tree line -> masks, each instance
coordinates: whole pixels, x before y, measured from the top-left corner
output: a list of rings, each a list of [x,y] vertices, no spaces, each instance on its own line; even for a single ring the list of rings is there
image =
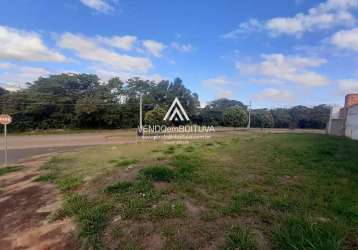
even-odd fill
[[[191,119],[192,123],[204,125],[243,127],[248,125],[248,107],[241,102],[236,100],[220,99],[212,101],[203,108],[200,107],[199,96],[186,88],[181,79],[177,78],[172,81],[163,80],[159,82],[135,78],[124,81],[117,77],[111,79],[107,82],[103,82],[95,74],[60,74],[40,78],[32,83],[28,83],[26,88],[13,92],[0,88],[0,100],[2,107],[2,113],[9,113],[13,118],[13,122],[9,128],[14,131],[22,131],[38,129],[94,128],[133,128],[138,126],[139,120],[139,96],[143,94],[144,124],[162,124],[164,115],[174,99],[177,96]],[[287,109],[257,109],[251,111],[251,127],[274,128],[314,128],[321,129],[325,127],[329,117],[329,107],[325,105],[320,105],[312,108],[303,106],[298,106]]]

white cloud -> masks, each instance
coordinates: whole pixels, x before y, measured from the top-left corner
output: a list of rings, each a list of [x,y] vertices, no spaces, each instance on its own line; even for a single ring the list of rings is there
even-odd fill
[[[347,49],[351,49],[357,51],[358,51],[358,28],[355,28],[355,29],[340,31],[334,34],[331,39],[332,44],[336,45],[338,47]]]
[[[231,98],[233,95],[232,91],[226,90],[219,90],[216,95],[217,98]]]
[[[233,94],[232,91],[226,89],[226,85],[232,83],[231,81],[226,78],[226,76],[219,76],[217,77],[216,77],[208,79],[202,81],[202,84],[210,89],[215,92],[215,93],[216,98],[228,98],[232,97]]]
[[[33,61],[51,61],[60,62],[65,60],[65,57],[59,53],[53,51],[47,47],[43,42],[41,38],[37,33],[24,31],[19,30],[4,26],[0,26],[0,59],[10,60]]]
[[[166,47],[167,46],[159,42],[152,40],[146,40],[142,42],[143,47],[151,54],[156,57],[160,57],[162,56],[162,52]]]
[[[326,60],[319,58],[313,58],[294,56],[285,56],[281,54],[271,54],[269,55],[263,55],[263,61],[259,63],[250,64],[238,63],[236,65],[237,69],[243,74],[251,75],[251,76],[271,79],[271,81],[288,82],[295,83],[300,85],[311,86],[321,86],[329,83],[329,80],[324,76],[315,72],[307,70],[310,68],[314,68],[320,66],[326,62]]]
[[[107,13],[114,10],[113,6],[112,6],[105,1],[107,0],[81,0],[79,1],[88,7],[93,9],[99,12],[106,13]]]
[[[213,87],[226,85],[227,84],[231,82],[224,76],[217,76],[219,77],[204,80],[203,83],[204,85],[209,86],[213,86]]]
[[[252,18],[245,22],[243,22],[241,23],[238,28],[221,36],[221,37],[226,39],[233,38],[237,38],[241,35],[243,35],[249,32],[254,32],[262,30],[264,28],[264,24],[258,20],[254,18]]]
[[[76,35],[71,33],[66,33],[61,36],[58,42],[60,47],[71,50],[75,51],[77,56],[83,59],[112,66],[116,70],[126,71],[133,72],[147,72],[152,66],[151,61],[147,58],[141,57],[137,57],[126,55],[122,55],[115,52],[111,50],[101,47],[95,39],[88,38],[80,35]]]
[[[134,45],[137,40],[137,37],[133,36],[125,35],[127,36],[117,36],[106,38],[108,37],[100,37],[98,38],[100,42],[101,42],[115,48],[119,48],[128,51],[132,49]]]
[[[267,29],[271,31],[275,34],[283,34],[294,35],[299,36],[306,32],[311,31],[318,29],[329,29],[337,25],[353,25],[356,21],[355,17],[349,11],[358,7],[358,0],[329,0],[323,3],[322,3],[315,7],[308,10],[308,13],[299,13],[292,17],[278,17],[267,21],[266,24]]]
[[[19,67],[15,65],[12,65],[7,68],[6,72],[2,73],[0,71],[0,82],[4,88],[5,88],[12,91],[17,90],[24,86],[22,84],[36,80],[41,76],[48,76],[51,72],[44,68],[36,67]]]
[[[282,35],[280,34],[293,35],[298,37],[307,32],[317,30],[331,29],[336,26],[353,26],[357,21],[352,13],[353,9],[358,8],[358,0],[327,0],[327,1],[316,6],[308,10],[307,13],[299,13],[291,17],[277,17],[264,21],[259,21],[255,19],[251,19],[247,22],[244,22],[240,24],[238,29],[228,33],[222,37],[231,38],[236,38],[241,34],[249,31],[266,30],[275,35]]]
[[[166,78],[164,77],[159,74],[135,74],[127,72],[125,72],[111,71],[106,69],[100,68],[94,68],[93,71],[98,75],[101,80],[106,81],[107,81],[114,77],[119,77],[122,79],[121,80],[125,81],[131,78],[136,77],[137,77],[148,80],[152,80],[158,82]]]
[[[250,82],[261,84],[268,85],[278,85],[286,83],[283,80],[271,78],[260,78],[252,77],[254,78],[250,78]]]
[[[9,69],[10,69],[14,67],[16,65],[10,64],[12,63],[8,63],[4,62],[6,63],[0,63],[0,69],[6,69],[4,70]]]
[[[262,92],[255,96],[255,99],[261,101],[281,102],[286,102],[292,100],[293,96],[294,95],[290,92],[286,90],[280,90],[272,88],[270,88],[262,91]]]
[[[344,79],[346,80],[339,80],[338,83],[340,91],[345,94],[354,93],[358,93],[358,80],[348,79]]]
[[[174,49],[178,50],[178,51],[186,53],[191,52],[195,49],[194,48],[191,44],[181,44],[176,42],[172,42],[171,45]]]

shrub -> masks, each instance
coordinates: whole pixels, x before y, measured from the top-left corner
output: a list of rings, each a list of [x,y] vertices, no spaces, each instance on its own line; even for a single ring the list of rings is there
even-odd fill
[[[227,109],[224,113],[223,116],[223,120],[224,126],[237,127],[241,127],[246,126],[246,125],[248,121],[248,116],[246,112],[243,108],[236,106],[237,107],[232,107]]]

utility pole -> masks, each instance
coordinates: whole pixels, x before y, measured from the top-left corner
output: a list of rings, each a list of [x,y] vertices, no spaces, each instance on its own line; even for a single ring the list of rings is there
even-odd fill
[[[5,168],[8,164],[8,160],[7,145],[7,124],[4,124],[4,158]]]
[[[0,117],[0,124],[4,125],[4,163],[6,167],[8,163],[7,146],[7,125],[11,123],[12,121],[12,119],[10,115],[6,114],[1,114]]]
[[[141,136],[143,136],[143,116],[142,118],[143,114],[143,95],[141,92],[140,97],[140,110],[139,125],[139,129],[138,134]]]
[[[248,123],[247,128],[250,129],[251,125],[251,99],[249,103],[249,107],[248,114],[249,112],[248,119]]]

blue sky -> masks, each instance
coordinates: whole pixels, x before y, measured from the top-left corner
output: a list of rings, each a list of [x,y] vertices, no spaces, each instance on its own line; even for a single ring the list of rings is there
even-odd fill
[[[35,80],[38,76],[64,72],[96,73],[105,81],[114,76],[119,76],[124,79],[134,76],[157,80],[181,77],[187,87],[199,94],[202,103],[221,97],[237,99],[247,103],[251,100],[254,107],[280,107],[300,104],[309,105],[342,103],[345,93],[358,92],[358,0],[329,0],[321,1],[303,0],[247,1],[227,0],[197,1],[139,0],[2,0],[0,4],[0,85],[9,89],[23,88],[22,83]]]

